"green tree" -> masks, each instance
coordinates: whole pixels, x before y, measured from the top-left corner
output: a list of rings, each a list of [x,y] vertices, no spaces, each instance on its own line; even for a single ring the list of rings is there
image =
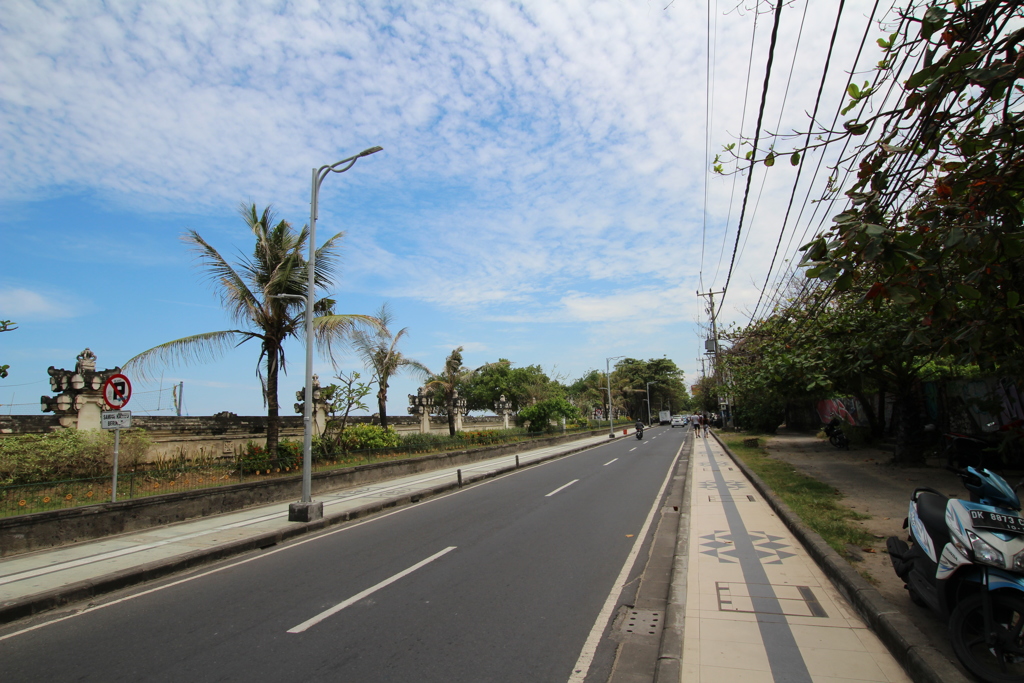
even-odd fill
[[[718,381],[713,376],[703,376],[697,382],[698,390],[693,399],[694,411],[713,414],[719,410],[719,400],[720,386]]]
[[[279,372],[285,368],[284,341],[290,337],[303,337],[305,329],[305,298],[309,272],[304,255],[309,239],[307,226],[297,233],[284,219],[276,223],[271,207],[258,214],[255,204],[243,204],[239,212],[256,240],[252,256],[242,257],[234,267],[194,230],[189,230],[183,238],[193,249],[231,318],[247,329],[230,329],[193,335],[168,342],[139,353],[123,365],[145,377],[156,364],[204,362],[218,358],[230,349],[250,340],[258,340],[260,348],[257,369],[267,410],[267,451],[277,453],[280,426],[278,392]],[[371,316],[334,313],[334,299],[322,295],[314,304],[314,333],[323,348],[328,349],[362,325],[376,327],[380,324]],[[338,249],[343,233],[338,232],[316,249],[315,284],[318,289],[325,290],[333,286],[338,267]]]
[[[744,425],[771,433],[796,407],[829,397],[856,396],[864,408],[873,431],[879,437],[884,426],[884,397],[887,391],[894,393],[897,423],[895,462],[908,465],[919,461],[922,455],[917,387],[922,371],[934,358],[931,350],[906,338],[914,323],[902,308],[887,302],[874,307],[861,305],[856,296],[850,293],[834,294],[821,286],[809,296],[799,297],[784,309],[741,329],[724,331],[723,338],[733,343],[722,355],[724,388],[733,400],[736,420]],[[879,396],[878,404],[871,399],[875,393]]]
[[[16,325],[13,321],[7,320],[0,320],[0,332],[12,331],[17,329]],[[0,365],[0,379],[6,378],[8,375],[9,365],[5,364],[6,365]]]
[[[454,402],[459,396],[460,389],[464,387],[473,376],[475,371],[464,366],[462,355],[463,347],[461,346],[453,350],[446,359],[443,370],[439,373],[430,373],[430,378],[425,387],[434,391],[436,397],[448,417],[450,436],[455,436],[456,432],[454,412]]]
[[[373,372],[372,381],[378,385],[377,398],[381,427],[387,430],[387,396],[390,378],[404,370],[412,370],[424,377],[430,374],[428,369],[420,362],[403,355],[397,347],[402,338],[408,334],[408,328],[403,328],[396,333],[391,333],[389,327],[393,321],[393,316],[386,301],[375,315],[381,326],[371,331],[355,330],[352,334],[352,346],[368,368]]]
[[[605,388],[605,373],[597,370],[591,370],[569,385],[566,390],[568,400],[579,409],[582,414],[588,418],[593,414],[596,409],[600,408],[603,414],[607,414],[607,392]]]
[[[567,420],[573,420],[579,418],[579,410],[565,399],[560,397],[545,399],[520,410],[519,417],[528,424],[528,432],[541,432],[551,429],[551,421],[561,417]]]
[[[341,418],[338,428],[338,432],[344,432],[350,412],[354,409],[361,410],[369,410],[363,399],[371,392],[371,385],[359,381],[360,373],[354,371],[347,375],[340,371],[334,376],[342,383],[338,384],[333,383],[321,389],[322,398],[327,402],[327,412],[332,418],[341,412]]]
[[[467,399],[467,410],[493,410],[494,403],[503,395],[511,402],[513,411],[517,412],[522,408],[535,402],[564,395],[563,388],[558,381],[550,378],[538,364],[522,367],[513,367],[513,363],[507,359],[502,358],[497,361],[477,368],[460,392]]]
[[[613,385],[618,387],[630,415],[646,419],[648,407],[646,403],[649,382],[650,400],[650,409],[652,416],[662,409],[678,412],[688,403],[688,394],[684,381],[684,372],[671,360],[663,357],[645,361],[631,358],[622,359],[616,365],[612,377]]]
[[[853,143],[853,152],[841,162],[855,174],[845,192],[849,205],[833,219],[833,225],[804,246],[807,276],[830,283],[836,292],[851,291],[866,303],[892,302],[906,313],[910,325],[907,336],[914,344],[929,345],[938,356],[951,356],[958,364],[1016,372],[1024,367],[1024,202],[1024,129],[1024,101],[1021,22],[1024,12],[1021,3],[992,0],[914,0],[900,12],[893,32],[877,41],[883,56],[869,82],[848,87],[850,102],[841,114],[851,114],[840,130],[812,129],[816,142],[792,149],[797,155],[817,146]],[[895,104],[887,101],[895,91]]]

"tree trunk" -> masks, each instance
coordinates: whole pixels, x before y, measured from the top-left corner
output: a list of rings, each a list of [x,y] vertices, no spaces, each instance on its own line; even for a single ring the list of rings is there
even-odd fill
[[[869,423],[869,427],[873,438],[877,438],[879,434],[877,423],[877,418],[874,410],[866,395],[861,392],[855,392],[854,395],[862,407],[863,407]]]
[[[917,403],[917,395],[912,385],[897,388],[895,408],[898,415],[896,422],[896,440],[894,458],[896,464],[906,466],[920,464],[923,460],[922,436],[923,430]]]
[[[447,407],[447,413],[449,428],[450,436],[454,437],[456,435],[455,422],[454,408],[453,401],[450,400]]]
[[[274,348],[267,348],[267,359],[266,398],[268,411],[267,420],[267,433],[266,446],[269,457],[276,459],[279,439],[280,422],[278,396],[278,350]]]
[[[386,431],[388,427],[387,422],[386,408],[387,384],[382,384],[377,392],[378,406],[380,418],[380,425]]]
[[[887,427],[885,411],[886,409],[886,400],[887,388],[885,382],[881,382],[879,386],[877,416],[878,414],[878,432],[877,436],[881,439],[884,435]]]

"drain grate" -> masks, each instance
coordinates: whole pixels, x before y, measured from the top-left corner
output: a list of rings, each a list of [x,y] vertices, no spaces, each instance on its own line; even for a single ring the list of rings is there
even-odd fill
[[[629,609],[626,613],[621,625],[621,629],[624,634],[628,634],[646,636],[651,636],[658,635],[662,626],[662,612],[636,609]]]

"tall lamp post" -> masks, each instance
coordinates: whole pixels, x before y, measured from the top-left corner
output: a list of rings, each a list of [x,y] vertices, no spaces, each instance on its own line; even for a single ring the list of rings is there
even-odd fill
[[[606,373],[608,397],[609,429],[609,438],[614,438],[613,421],[613,412],[610,379],[610,360],[625,358],[625,356],[619,356],[615,357],[606,358]]]
[[[651,384],[657,383],[656,381],[646,383],[647,402],[648,416],[648,426],[652,425],[651,411],[650,396],[649,388]]]
[[[381,151],[382,147],[374,146],[355,155],[330,165],[326,165],[312,169],[311,206],[309,229],[309,254],[307,263],[308,275],[305,323],[306,345],[305,407],[304,412],[303,465],[302,492],[300,501],[289,505],[289,521],[309,522],[323,517],[323,502],[314,503],[311,498],[313,377],[313,358],[314,336],[313,314],[315,303],[316,222],[318,215],[318,197],[321,184],[330,173],[342,173],[348,170],[361,158]]]

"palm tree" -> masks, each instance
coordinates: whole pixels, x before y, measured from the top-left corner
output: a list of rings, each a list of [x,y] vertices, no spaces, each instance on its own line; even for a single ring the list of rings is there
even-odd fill
[[[381,427],[387,429],[387,419],[386,404],[389,379],[406,368],[412,369],[425,378],[431,373],[423,364],[402,354],[397,348],[398,343],[408,332],[408,328],[403,328],[393,335],[388,329],[393,320],[393,316],[386,301],[375,315],[381,326],[373,331],[357,330],[352,333],[352,346],[363,361],[365,366],[373,371],[373,379],[378,385],[377,397]]]
[[[193,229],[181,238],[192,247],[232,319],[243,328],[197,334],[158,345],[131,358],[123,367],[145,376],[152,367],[165,364],[203,362],[214,360],[230,349],[252,339],[260,340],[260,351],[257,368],[268,413],[266,447],[272,457],[276,455],[279,436],[278,374],[286,367],[283,343],[288,337],[303,337],[305,329],[305,300],[308,284],[307,260],[302,256],[308,245],[308,226],[296,233],[287,221],[276,222],[270,205],[259,215],[255,204],[242,203],[239,212],[256,239],[253,256],[242,256],[233,267]],[[329,350],[332,344],[349,335],[360,325],[379,326],[376,320],[370,316],[334,314],[334,299],[321,297],[314,304],[314,333],[318,341]],[[316,250],[315,285],[319,290],[332,286],[338,267],[338,245],[344,233],[338,232]],[[277,298],[282,296],[303,298]]]
[[[454,414],[454,406],[455,400],[458,396],[458,389],[474,375],[476,371],[465,367],[462,363],[462,345],[454,350],[446,359],[443,371],[437,374],[430,373],[434,377],[424,386],[437,390],[441,395],[444,407],[447,413],[450,435],[454,436],[456,432]]]

